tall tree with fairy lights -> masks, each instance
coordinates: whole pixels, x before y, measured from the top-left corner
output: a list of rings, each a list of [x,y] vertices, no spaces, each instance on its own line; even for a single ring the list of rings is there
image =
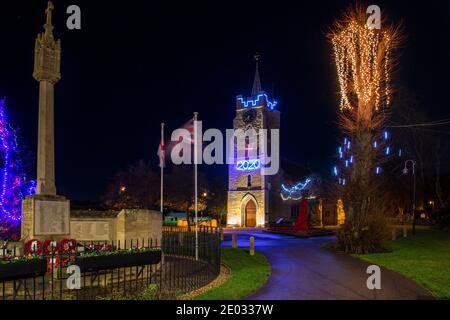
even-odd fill
[[[385,18],[381,22],[381,29],[373,28],[367,23],[368,17],[365,6],[357,5],[349,8],[344,14],[343,18],[336,21],[329,35],[333,50],[339,86],[340,100],[339,124],[342,132],[345,136],[345,145],[340,148],[340,156],[345,158],[345,166],[334,168],[334,173],[339,179],[339,195],[343,201],[346,214],[346,222],[338,233],[338,244],[343,251],[357,253],[366,253],[380,250],[387,230],[387,226],[383,211],[383,179],[380,175],[380,164],[384,161],[383,154],[385,139],[382,127],[388,115],[388,108],[391,104],[391,76],[393,65],[393,50],[397,48],[400,42],[400,26],[387,26]]]
[[[15,130],[10,126],[5,108],[5,101],[0,99],[0,239],[16,239],[20,238],[21,206],[21,201],[25,196],[33,194],[35,190],[35,181],[28,181],[26,177],[20,155],[21,155],[18,144]]]

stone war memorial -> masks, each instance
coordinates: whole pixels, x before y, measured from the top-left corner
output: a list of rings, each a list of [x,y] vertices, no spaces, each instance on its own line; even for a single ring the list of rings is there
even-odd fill
[[[61,41],[55,39],[53,33],[52,16],[53,6],[50,2],[46,12],[46,22],[44,26],[44,32],[38,34],[35,44],[34,69],[33,76],[39,83],[39,114],[37,160],[37,179],[36,194],[28,197],[22,202],[22,211],[23,215],[21,235],[23,240],[38,238],[42,240],[49,238],[60,239],[70,236],[70,201],[64,197],[57,195],[55,180],[54,131],[54,86],[61,78]]]
[[[33,76],[39,83],[39,109],[36,194],[28,197],[22,201],[22,222],[21,235],[23,242],[34,238],[41,241],[50,240],[74,239],[88,241],[122,241],[136,239],[161,239],[161,232],[162,218],[159,213],[146,210],[124,210],[108,218],[94,217],[92,213],[84,217],[71,218],[70,205],[70,200],[58,194],[55,181],[54,114],[54,97],[55,85],[61,78],[61,41],[54,38],[52,21],[53,5],[50,1],[46,10],[46,20],[43,33],[38,34],[35,43],[34,69]]]
[[[218,274],[220,267],[220,236],[217,228],[196,230],[195,237],[201,238],[200,246],[194,251],[193,230],[180,230],[172,228],[163,232],[161,211],[135,208],[116,210],[80,210],[71,208],[70,200],[57,192],[55,172],[55,136],[54,113],[64,107],[64,101],[55,102],[55,85],[61,80],[62,42],[54,37],[52,16],[55,9],[52,2],[48,2],[45,12],[46,19],[43,32],[39,33],[35,41],[33,78],[39,83],[37,154],[37,176],[35,193],[22,198],[22,215],[20,227],[21,240],[0,240],[0,300],[74,300],[119,299],[138,299],[145,294],[153,299],[168,298],[194,290],[212,281]]]

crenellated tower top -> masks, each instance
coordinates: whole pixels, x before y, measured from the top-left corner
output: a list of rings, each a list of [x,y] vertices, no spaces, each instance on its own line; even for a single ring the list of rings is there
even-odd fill
[[[238,110],[248,108],[259,107],[263,107],[267,108],[272,111],[276,110],[277,101],[273,100],[273,101],[269,100],[268,94],[262,89],[261,81],[259,71],[259,66],[260,56],[257,52],[254,57],[255,61],[255,74],[251,93],[250,97],[246,98],[242,95],[238,95],[236,98],[236,109]]]

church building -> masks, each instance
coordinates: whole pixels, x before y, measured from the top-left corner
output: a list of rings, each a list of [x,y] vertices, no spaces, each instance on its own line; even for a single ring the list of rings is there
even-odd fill
[[[239,153],[235,153],[234,163],[229,165],[227,215],[227,225],[241,227],[263,227],[269,222],[271,212],[277,212],[277,218],[289,212],[288,208],[281,208],[283,204],[280,195],[281,178],[282,174],[281,169],[276,175],[262,175],[265,154],[258,154],[255,159],[251,159],[246,152],[244,158],[238,158]],[[253,129],[258,133],[260,129],[280,129],[280,113],[277,107],[277,102],[271,99],[267,93],[262,90],[258,67],[259,56],[256,54],[256,71],[251,96],[246,98],[239,94],[236,99],[236,114],[233,123],[233,129],[241,129],[245,131]],[[270,152],[270,130],[268,136],[268,148]],[[258,140],[258,150],[262,150]]]

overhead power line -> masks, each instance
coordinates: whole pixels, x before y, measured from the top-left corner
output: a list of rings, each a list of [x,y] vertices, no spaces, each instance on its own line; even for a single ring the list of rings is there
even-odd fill
[[[397,125],[385,126],[388,128],[403,128],[420,127],[437,126],[446,125],[450,124],[450,119],[441,119],[443,120],[439,120],[430,122],[414,124]]]

